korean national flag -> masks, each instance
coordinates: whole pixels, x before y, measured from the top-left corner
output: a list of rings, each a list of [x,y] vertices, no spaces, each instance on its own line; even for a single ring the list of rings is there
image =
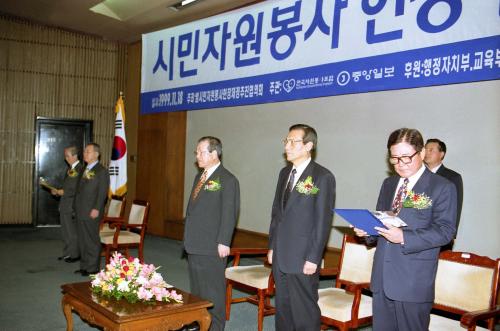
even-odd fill
[[[109,195],[123,196],[127,191],[127,148],[125,132],[125,114],[123,98],[121,94],[115,106],[116,119],[115,122],[115,133],[112,152],[111,161],[109,166],[110,184]]]

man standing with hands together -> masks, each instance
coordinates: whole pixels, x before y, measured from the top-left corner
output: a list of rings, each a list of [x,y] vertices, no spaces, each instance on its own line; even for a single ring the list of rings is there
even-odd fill
[[[272,265],[276,288],[276,310],[275,323],[277,331],[301,330],[320,330],[320,310],[318,304],[319,271],[325,246],[330,233],[335,196],[335,178],[331,172],[311,159],[311,154],[317,144],[317,133],[312,127],[302,124],[297,124],[290,127],[288,135],[283,141],[287,160],[291,163],[280,172],[272,210],[272,216],[269,234],[269,247],[268,260]]]

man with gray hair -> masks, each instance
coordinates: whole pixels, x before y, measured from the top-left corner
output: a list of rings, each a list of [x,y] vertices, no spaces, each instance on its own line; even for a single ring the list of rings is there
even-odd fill
[[[221,141],[215,137],[208,136],[199,138],[195,153],[198,167],[204,171],[195,176],[186,212],[184,239],[184,248],[188,255],[188,262],[190,289],[193,294],[209,300],[215,305],[210,310],[212,317],[210,330],[224,330],[225,324],[225,270],[233,233],[239,213],[240,201],[239,183],[236,177],[221,164],[222,148]],[[188,327],[188,330],[197,329]]]
[[[74,213],[74,200],[78,184],[83,173],[83,166],[78,159],[78,148],[75,146],[70,146],[64,149],[64,154],[65,160],[69,167],[65,175],[62,188],[60,189],[52,189],[51,194],[61,197],[59,204],[60,220],[63,243],[64,243],[63,254],[57,259],[70,263],[77,262],[80,258],[76,221]]]
[[[90,143],[85,147],[84,154],[84,160],[87,164],[80,181],[75,199],[75,207],[79,237],[80,254],[81,258],[80,263],[80,269],[76,271],[85,276],[99,272],[100,261],[101,243],[99,233],[99,224],[104,215],[104,210],[110,181],[108,171],[103,165],[99,163],[100,151],[100,146],[95,143]]]

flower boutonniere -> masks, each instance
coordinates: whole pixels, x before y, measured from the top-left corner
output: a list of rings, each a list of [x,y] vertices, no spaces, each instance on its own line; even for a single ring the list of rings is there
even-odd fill
[[[95,176],[95,171],[86,169],[83,175],[86,179],[90,180],[94,178]]]
[[[307,195],[314,195],[318,193],[319,189],[316,185],[315,187],[313,180],[311,176],[309,176],[303,181],[299,181],[296,185],[296,189],[299,193]]]
[[[78,171],[76,169],[72,168],[73,169],[69,169],[67,173],[69,177],[72,177],[73,178],[78,176]]]
[[[222,186],[219,178],[216,179],[207,181],[207,182],[204,187],[204,190],[213,192],[218,191],[222,188]]]
[[[403,207],[405,208],[426,209],[432,206],[432,200],[424,193],[419,194],[414,192],[415,191],[409,191],[403,203]]]

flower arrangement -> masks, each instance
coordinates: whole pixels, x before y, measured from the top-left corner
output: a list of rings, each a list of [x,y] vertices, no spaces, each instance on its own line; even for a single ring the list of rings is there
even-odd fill
[[[70,169],[69,169],[67,173],[69,177],[72,177],[73,178],[78,176],[78,171],[76,169],[72,168]]]
[[[87,168],[84,172],[83,177],[84,177],[89,180],[93,178],[94,176],[95,178],[95,172],[93,170],[89,170]]]
[[[139,259],[131,257],[127,259],[115,251],[109,264],[102,270],[98,273],[90,276],[92,280],[91,285],[93,293],[101,294],[107,297],[119,300],[123,298],[132,303],[139,301],[152,302],[157,301],[182,303],[182,295],[173,290],[167,290],[168,285],[157,271],[158,268],[151,264],[141,264]]]
[[[208,181],[207,184],[205,184],[204,188],[205,190],[213,192],[218,191],[222,188],[222,186],[218,177],[217,179],[211,180]]]
[[[319,189],[316,185],[315,187],[313,180],[311,176],[309,176],[303,181],[299,181],[296,186],[296,189],[299,193],[307,195],[314,195],[318,193]]]
[[[419,194],[414,192],[415,191],[409,191],[404,201],[403,202],[403,207],[405,208],[426,209],[432,206],[432,200],[424,193]]]

